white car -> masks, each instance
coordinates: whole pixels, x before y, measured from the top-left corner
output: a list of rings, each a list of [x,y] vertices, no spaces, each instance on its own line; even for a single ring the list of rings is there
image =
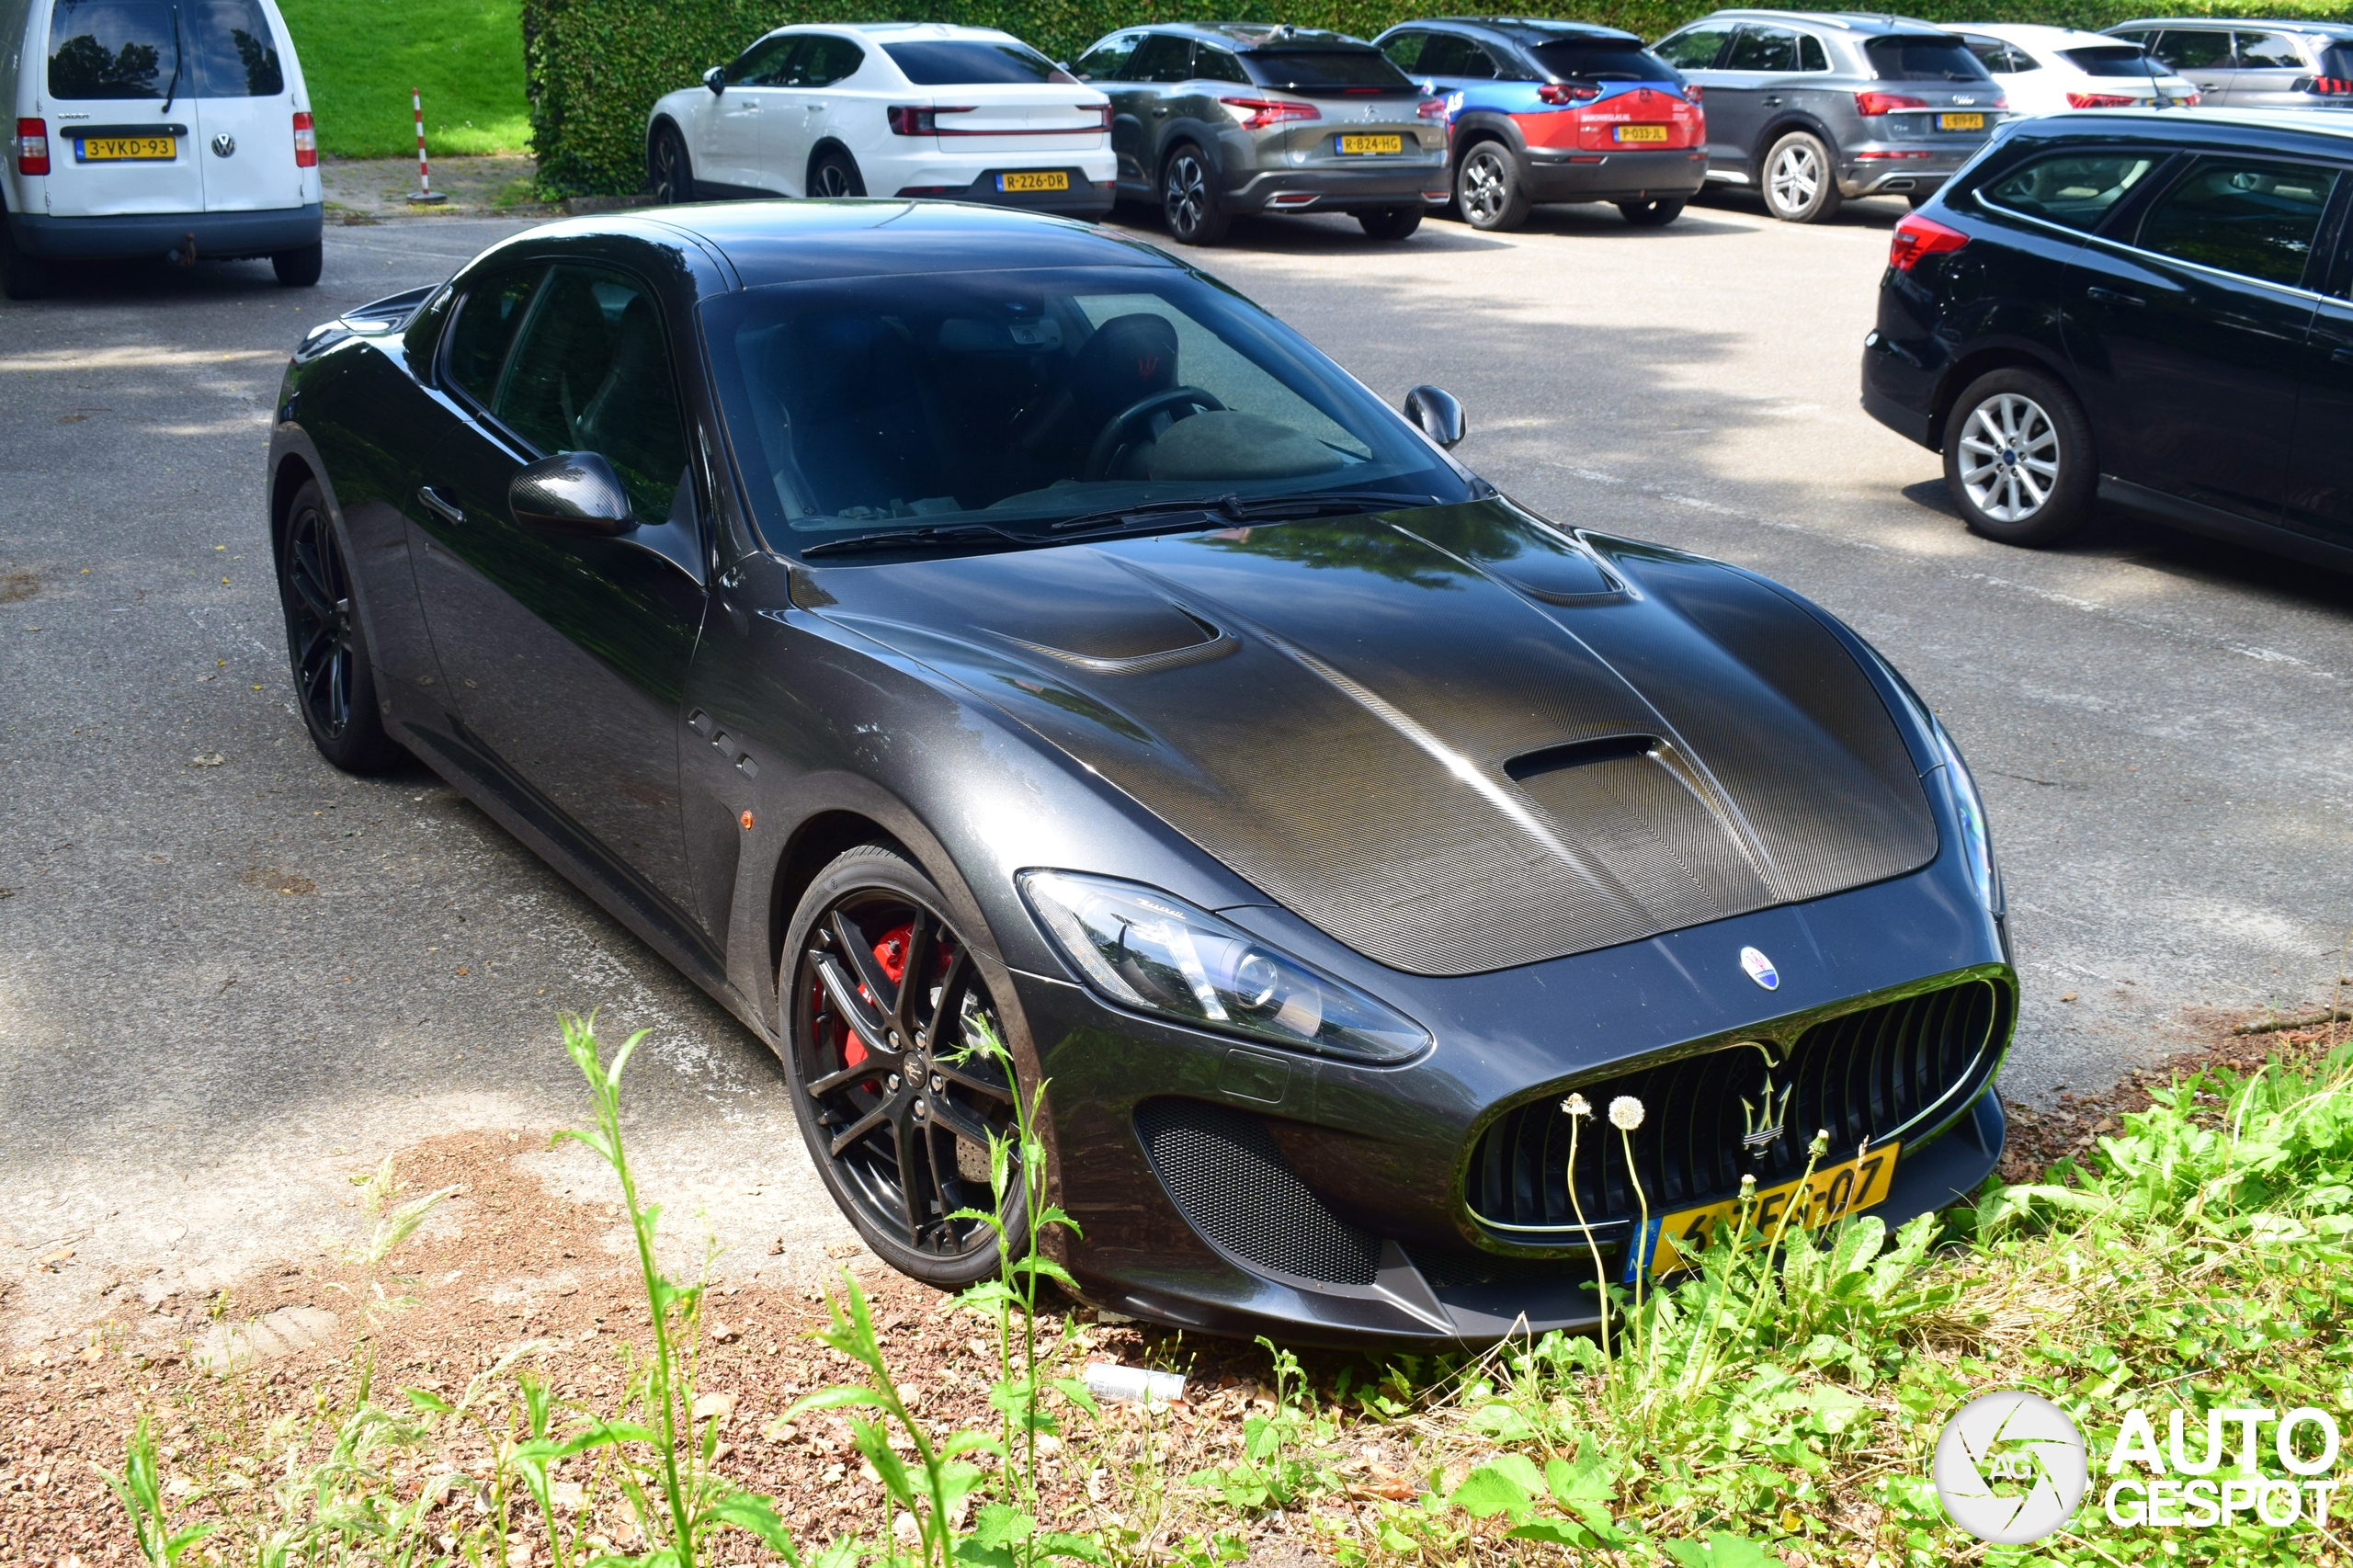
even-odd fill
[[[663,202],[782,196],[940,197],[1093,218],[1109,211],[1115,192],[1109,99],[1013,36],[997,30],[941,24],[790,25],[761,37],[731,64],[710,68],[700,85],[662,97],[648,116],[649,184]]]
[[[315,284],[322,262],[322,195],[311,106],[292,42],[273,0],[0,0],[0,99],[10,106],[14,129],[0,162],[0,291],[19,300],[43,292],[58,262],[145,256],[189,264],[199,258],[270,257],[282,284]]]
[[[2027,116],[2109,108],[2188,108],[2197,106],[2200,97],[2194,85],[2135,45],[2104,34],[2040,24],[1948,24],[2000,84],[2015,115]]]

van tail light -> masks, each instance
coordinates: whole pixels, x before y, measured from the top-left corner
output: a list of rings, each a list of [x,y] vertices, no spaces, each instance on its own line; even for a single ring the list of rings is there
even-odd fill
[[[941,134],[936,122],[938,116],[973,112],[972,107],[889,106],[885,108],[889,128],[895,134],[906,136],[934,136]]]
[[[310,112],[295,112],[292,117],[293,142],[295,161],[298,167],[315,167],[317,164],[317,147],[313,119]]]
[[[1918,260],[1927,256],[1956,251],[1969,243],[1970,235],[1915,213],[1907,216],[1898,223],[1892,236],[1889,265],[1895,271],[1908,273]]]
[[[1443,119],[1447,112],[1447,100],[1443,97],[1426,97],[1417,104],[1416,114],[1418,119],[1428,120]]]
[[[1540,101],[1548,105],[1556,106],[1592,101],[1600,96],[1601,88],[1588,84],[1565,82],[1541,84],[1537,90]]]
[[[45,121],[40,119],[20,119],[16,121],[16,157],[17,172],[20,176],[46,176],[51,171]]]
[[[1860,91],[1854,95],[1858,111],[1863,117],[1875,117],[1897,110],[1926,108],[1929,107],[1925,100],[1909,96],[1874,91]]]
[[[1224,97],[1220,100],[1235,118],[1242,129],[1255,131],[1294,120],[1313,120],[1321,119],[1320,110],[1312,104],[1292,101],[1241,97]]]
[[[2130,107],[2137,101],[2131,95],[2076,92],[2070,91],[2065,96],[2070,108],[2087,109]]]

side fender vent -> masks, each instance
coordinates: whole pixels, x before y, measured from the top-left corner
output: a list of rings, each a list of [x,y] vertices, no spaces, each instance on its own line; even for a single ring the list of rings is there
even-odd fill
[[[1381,1244],[1376,1236],[1340,1219],[1286,1162],[1263,1119],[1245,1112],[1206,1102],[1165,1097],[1146,1100],[1136,1108],[1136,1131],[1166,1191],[1187,1221],[1220,1250],[1263,1269],[1333,1284],[1369,1286],[1375,1281]]]

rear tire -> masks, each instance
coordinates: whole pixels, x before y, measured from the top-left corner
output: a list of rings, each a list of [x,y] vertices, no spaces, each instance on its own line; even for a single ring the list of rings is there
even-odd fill
[[[298,702],[314,745],[324,758],[344,772],[363,775],[384,772],[408,760],[406,752],[384,729],[363,628],[357,614],[353,580],[344,551],[315,480],[297,491],[289,510],[287,533],[277,568]]]
[[[1686,203],[1680,199],[1654,199],[1616,203],[1627,222],[1639,227],[1663,227],[1675,222],[1684,209]]]
[[[48,292],[51,281],[50,271],[46,259],[22,252],[16,244],[6,226],[6,210],[0,208],[0,293],[9,300],[21,301],[40,299]]]
[[[1396,206],[1358,210],[1355,216],[1367,235],[1375,240],[1388,242],[1402,241],[1414,233],[1421,224],[1425,212],[1419,204],[1412,206]]]
[[[864,197],[867,191],[855,162],[847,153],[838,148],[832,148],[820,154],[812,166],[807,186],[808,196],[828,199]]]
[[[1518,229],[1526,222],[1532,205],[1509,149],[1497,141],[1482,140],[1466,151],[1458,165],[1455,179],[1456,206],[1462,219],[1475,229],[1493,233]]]
[[[323,269],[323,242],[314,241],[309,245],[271,254],[270,258],[277,280],[282,287],[307,288],[317,284]]]
[[[2095,506],[2097,466],[2089,424],[2074,397],[2056,381],[2033,369],[2003,369],[1981,377],[1964,391],[1948,417],[1943,444],[1944,468],[1949,492],[1972,531],[1999,542],[2030,548],[2052,545],[2077,532],[2091,517]]]
[[[1780,137],[1763,159],[1761,186],[1768,212],[1780,221],[1808,223],[1825,222],[1836,213],[1842,203],[1832,151],[1821,138],[1802,130]]]
[[[691,161],[683,139],[676,128],[665,124],[656,132],[648,155],[648,185],[658,205],[690,203],[696,199]]]
[[[1211,168],[1205,154],[1192,143],[1181,143],[1170,153],[1161,181],[1164,219],[1172,236],[1185,245],[1213,245],[1223,240],[1231,226],[1231,215],[1218,199]]]

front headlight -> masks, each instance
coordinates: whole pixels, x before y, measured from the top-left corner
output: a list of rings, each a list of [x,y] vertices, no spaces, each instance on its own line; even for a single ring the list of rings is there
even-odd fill
[[[1990,914],[2003,913],[2003,892],[1992,849],[1987,818],[1974,781],[1954,742],[1938,721],[1931,720],[1933,737],[1940,753],[1962,835],[1965,863],[1972,881]]]
[[[1027,900],[1057,947],[1097,991],[1114,1003],[1192,1025],[1353,1061],[1386,1063],[1406,1060],[1425,1049],[1430,1037],[1418,1026],[1363,993],[1306,966],[1208,912],[1142,884],[1063,871],[1029,870],[1017,879]]]

